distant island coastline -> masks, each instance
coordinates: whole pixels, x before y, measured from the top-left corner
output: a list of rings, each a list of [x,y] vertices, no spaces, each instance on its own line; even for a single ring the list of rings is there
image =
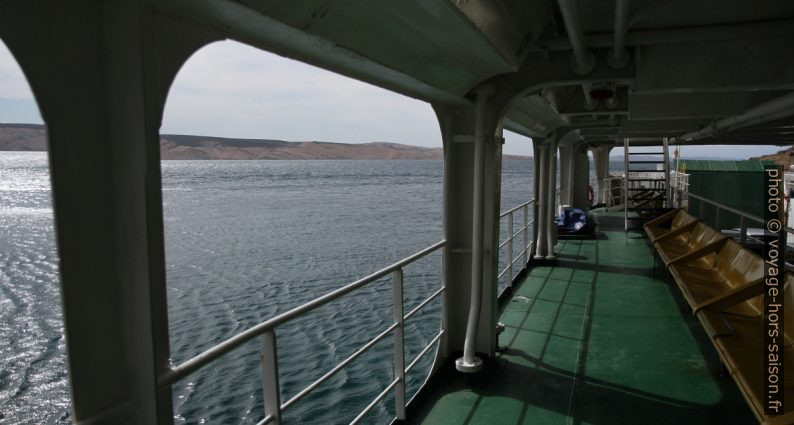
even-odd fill
[[[794,163],[794,147],[788,147],[775,153],[771,154],[753,157],[749,159],[765,160],[772,161],[779,165],[782,165],[787,171]]]
[[[443,159],[443,148],[431,148],[384,142],[374,142],[357,144],[311,141],[295,142],[267,139],[243,139],[206,136],[162,134],[160,141],[161,160],[307,160],[322,159],[379,160],[383,159],[420,160]],[[0,151],[47,151],[46,129],[44,125],[29,124],[0,124]],[[503,155],[503,159],[529,159],[529,156]]]

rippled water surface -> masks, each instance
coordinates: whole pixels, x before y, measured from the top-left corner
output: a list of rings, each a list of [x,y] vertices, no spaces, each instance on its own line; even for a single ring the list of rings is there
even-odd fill
[[[168,161],[163,163],[163,192],[171,350],[175,362],[181,362],[244,329],[388,265],[442,239],[442,161]],[[0,416],[0,423],[60,423],[69,421],[69,399],[47,164],[46,154],[0,152]],[[387,277],[277,329],[282,401],[288,399],[387,327],[392,319],[391,281]],[[262,418],[263,406],[257,341],[236,350],[178,384],[173,390],[176,423],[255,423]],[[347,423],[392,380],[393,345],[389,337],[285,412],[287,423]],[[406,312],[440,286],[440,251],[404,269]],[[405,324],[407,360],[412,359],[439,330],[440,304],[436,300]],[[531,167],[528,161],[506,161],[503,166],[502,209],[521,203],[531,196]],[[367,418],[368,423],[385,423],[393,413],[393,397],[386,397]],[[409,395],[425,380],[432,354],[410,372]]]

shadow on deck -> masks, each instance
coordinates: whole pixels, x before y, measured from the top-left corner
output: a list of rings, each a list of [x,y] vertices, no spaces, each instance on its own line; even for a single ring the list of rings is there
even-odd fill
[[[667,273],[660,268],[654,273],[653,253],[646,240],[639,232],[605,231],[593,240],[560,240],[557,246],[558,261],[532,267],[502,310],[500,320],[507,326],[499,341],[505,349],[490,360],[483,371],[474,375],[464,375],[455,371],[453,361],[444,366],[410,407],[410,423],[431,424],[752,424],[756,421],[730,376],[722,376],[719,358],[695,318],[690,315],[675,285],[667,281]]]

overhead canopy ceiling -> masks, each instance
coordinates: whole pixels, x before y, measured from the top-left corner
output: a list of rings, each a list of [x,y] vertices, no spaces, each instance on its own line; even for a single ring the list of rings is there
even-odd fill
[[[348,0],[162,0],[153,2],[166,13],[184,16],[225,33],[230,37],[428,102],[467,105],[472,89],[483,83],[509,88],[517,93],[506,112],[505,127],[531,137],[547,137],[555,131],[579,129],[584,140],[594,143],[612,143],[623,137],[673,137],[682,143],[741,143],[792,144],[785,109],[794,112],[794,104],[780,103],[765,123],[758,119],[688,135],[727,117],[735,116],[794,91],[794,2],[771,0],[616,0],[612,1],[538,0],[417,0],[388,1]],[[582,54],[592,54],[595,59],[591,69],[576,69],[577,43]],[[614,64],[611,55],[617,55],[616,42],[625,46],[627,64]]]

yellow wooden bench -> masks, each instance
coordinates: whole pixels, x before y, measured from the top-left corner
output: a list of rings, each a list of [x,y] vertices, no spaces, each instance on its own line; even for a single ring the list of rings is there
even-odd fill
[[[788,411],[779,416],[764,416],[764,407],[764,335],[763,294],[766,288],[764,280],[764,263],[761,257],[730,239],[725,237],[682,210],[675,210],[645,224],[645,230],[682,292],[685,299],[711,339],[725,366],[737,384],[759,422],[765,425],[794,424],[794,274],[786,274],[783,295],[783,312],[782,359],[788,370],[781,385],[785,395],[784,404]]]
[[[644,226],[645,231],[652,243],[658,238],[672,231],[682,232],[681,228],[690,228],[698,220],[681,209],[676,209],[664,214],[659,217],[647,222]]]
[[[785,395],[784,404],[787,410],[783,416],[764,416],[764,358],[766,354],[764,339],[763,295],[757,295],[731,304],[725,303],[705,306],[695,314],[707,330],[723,362],[758,419],[759,423],[772,425],[794,423],[794,361],[794,292],[794,275],[787,274],[783,291],[784,309],[781,314],[783,322],[784,332],[782,336],[782,362],[788,367],[781,385]]]
[[[736,304],[736,300],[743,301],[761,293],[763,289],[764,265],[761,258],[732,240],[728,239],[723,241],[718,245],[710,245],[718,248],[713,253],[709,252],[697,258],[692,258],[687,261],[673,261],[668,268],[682,292],[685,299],[695,313],[701,309],[710,306],[714,309]]]
[[[722,246],[728,238],[722,235],[702,222],[696,221],[680,227],[664,234],[653,240],[653,244],[662,260],[668,268],[671,264],[680,263],[685,263],[704,256],[713,256]]]

